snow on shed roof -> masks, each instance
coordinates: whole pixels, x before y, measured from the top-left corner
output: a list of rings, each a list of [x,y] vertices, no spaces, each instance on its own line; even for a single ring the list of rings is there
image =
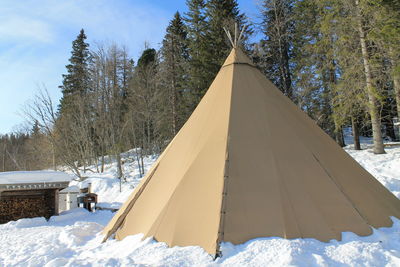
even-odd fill
[[[25,184],[46,183],[65,182],[69,182],[73,179],[71,176],[63,172],[53,171],[17,171],[13,172],[0,172],[0,185],[19,184]]]
[[[80,191],[79,187],[75,185],[74,185],[67,187],[61,190],[60,193],[79,193]]]

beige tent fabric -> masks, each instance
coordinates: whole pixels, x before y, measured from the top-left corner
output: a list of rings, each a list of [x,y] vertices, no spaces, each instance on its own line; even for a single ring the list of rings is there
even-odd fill
[[[115,233],[116,239],[122,239],[128,235],[143,233],[145,237],[153,236],[156,240],[165,242],[171,246],[199,245],[211,254],[217,253],[219,242],[225,241],[238,244],[257,237],[279,236],[286,238],[315,238],[322,241],[341,238],[341,232],[350,231],[360,235],[372,234],[372,228],[392,226],[391,215],[400,218],[400,201],[355,161],[257,70],[246,55],[239,49],[233,49],[208,91],[188,121],[159,158],[154,166],[105,229],[106,238]]]
[[[121,239],[126,236],[135,233],[143,233],[147,236],[153,236],[158,240],[166,242],[171,245],[199,245],[206,247],[215,252],[218,232],[223,185],[223,179],[219,179],[224,173],[229,116],[232,75],[231,67],[221,70],[219,77],[215,79],[208,92],[187,122],[155,164],[157,168],[153,175],[151,170],[148,175],[135,191],[106,228],[105,233],[113,233],[116,229],[116,238]],[[122,224],[116,224],[119,217]],[[135,201],[133,206],[126,204]],[[140,192],[140,197],[135,199]]]

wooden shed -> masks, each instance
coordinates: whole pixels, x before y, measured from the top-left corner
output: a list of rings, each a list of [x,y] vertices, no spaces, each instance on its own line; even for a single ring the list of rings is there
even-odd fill
[[[59,212],[61,212],[76,208],[78,207],[78,205],[77,198],[80,192],[79,186],[73,185],[59,191]]]
[[[23,218],[42,217],[49,218],[54,215],[57,215],[59,211],[59,190],[66,188],[71,180],[71,176],[63,172],[47,171],[20,171],[16,172],[6,172],[0,173],[0,224]]]

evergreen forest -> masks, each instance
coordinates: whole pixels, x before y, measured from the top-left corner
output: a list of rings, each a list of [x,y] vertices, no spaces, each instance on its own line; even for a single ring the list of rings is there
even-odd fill
[[[254,22],[242,12],[237,0],[186,0],[187,12],[177,12],[171,18],[159,48],[146,46],[139,58],[135,61],[125,46],[118,44],[90,46],[84,29],[77,33],[76,39],[72,41],[71,53],[59,89],[63,94],[59,102],[53,102],[45,88],[39,91],[23,111],[31,127],[29,131],[0,135],[0,171],[33,170],[66,166],[83,179],[86,171],[103,172],[107,157],[114,157],[118,164],[118,178],[124,178],[121,153],[134,148],[143,173],[143,157],[161,153],[184,124],[206,92],[232,47],[223,27],[233,32],[235,25],[244,30],[242,48],[252,59],[261,72],[341,146],[346,146],[342,130],[351,126],[354,139],[354,149],[360,149],[359,136],[373,137],[373,153],[379,154],[385,153],[383,141],[399,141],[395,126],[400,117],[400,1],[393,0],[259,0],[258,21]]]

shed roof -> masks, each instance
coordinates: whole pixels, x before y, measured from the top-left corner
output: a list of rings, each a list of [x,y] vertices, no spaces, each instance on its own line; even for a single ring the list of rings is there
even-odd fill
[[[0,190],[17,190],[36,189],[59,188],[63,188],[67,187],[69,183],[72,179],[72,176],[63,172],[53,171],[16,171],[14,172],[0,172]]]
[[[0,173],[0,184],[14,184],[27,183],[62,182],[68,182],[72,180],[72,177],[68,174],[63,172],[55,171],[16,171],[14,172],[4,172]]]
[[[61,193],[79,193],[80,191],[79,187],[75,185],[73,185],[68,187],[67,187],[64,189],[59,192]]]

